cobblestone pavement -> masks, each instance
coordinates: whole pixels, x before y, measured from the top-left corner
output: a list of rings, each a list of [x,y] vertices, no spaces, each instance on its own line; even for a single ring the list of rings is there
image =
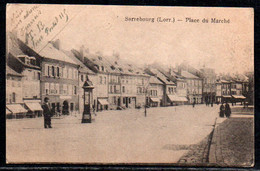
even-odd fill
[[[217,124],[214,133],[210,150],[209,162],[218,166],[229,167],[248,167],[253,166],[254,162],[254,121],[253,114],[249,112],[246,114],[239,113],[237,109],[233,113],[229,119],[223,118],[218,118]]]
[[[204,166],[237,167],[248,167],[253,166],[254,154],[254,133],[253,129],[254,121],[253,108],[243,108],[239,106],[232,107],[232,115],[230,119],[224,118],[216,118],[215,128],[210,134],[197,144],[186,146],[178,145],[168,146],[167,148],[174,150],[189,150],[179,159],[178,163],[188,165]]]
[[[241,166],[248,167],[253,165],[254,147],[253,121],[253,118],[230,118],[221,123],[218,127],[216,127],[215,131],[216,137],[215,135],[213,141],[215,144],[215,149],[212,149],[215,154],[215,158],[209,162],[215,163],[220,166]]]

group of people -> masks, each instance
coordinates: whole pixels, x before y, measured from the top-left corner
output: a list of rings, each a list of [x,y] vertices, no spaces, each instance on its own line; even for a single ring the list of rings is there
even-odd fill
[[[220,114],[219,112],[220,116],[221,117],[223,118],[225,115],[228,119],[230,117],[231,113],[231,109],[228,103],[226,101],[225,105],[224,103],[221,104],[220,109]]]

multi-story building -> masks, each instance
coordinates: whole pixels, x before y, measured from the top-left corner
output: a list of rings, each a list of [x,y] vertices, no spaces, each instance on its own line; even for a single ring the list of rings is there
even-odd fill
[[[107,59],[110,63],[110,67],[111,69],[109,75],[111,79],[109,79],[109,93],[112,97],[111,101],[113,105],[120,106],[124,108],[130,108],[141,107],[148,103],[148,98],[147,93],[149,86],[149,75],[146,74],[140,69],[127,62],[120,59],[119,56],[114,54],[113,56],[107,57]],[[116,92],[115,90],[116,87]]]
[[[154,76],[158,78],[163,84],[163,93],[162,106],[167,106],[177,104],[175,103],[179,102],[179,98],[176,94],[177,89],[176,88],[176,84],[160,71],[158,69],[146,68],[146,70],[145,71],[152,76]]]
[[[206,103],[214,103],[216,99],[216,77],[215,70],[211,68],[205,68],[205,67],[199,70],[202,71],[199,74],[200,78],[204,79],[203,80],[203,88],[202,97],[203,95],[202,101]]]
[[[36,62],[36,58],[32,56],[27,55],[23,52],[18,44],[18,40],[17,39],[14,35],[10,34],[9,35],[8,39],[9,43],[8,50],[8,55],[7,62],[8,60],[8,65],[12,68],[17,72],[23,75],[22,80],[21,78],[22,84],[22,98],[24,105],[24,107],[29,110],[28,111],[27,115],[29,115],[32,117],[36,116],[40,116],[42,113],[42,109],[40,103],[41,102],[40,97],[40,82],[41,70],[39,65],[40,64]]]
[[[59,43],[55,42],[48,42],[44,49],[37,53],[23,42],[19,41],[22,50],[29,56],[33,56],[36,58],[36,62],[40,63],[41,69],[40,91],[41,95],[41,101],[43,102],[44,98],[48,97],[53,111],[64,114],[69,114],[79,110],[78,87],[78,71],[79,65],[64,53],[60,49]]]
[[[104,59],[102,55],[98,54],[91,54],[86,52],[85,54],[84,52],[84,62],[82,62],[96,74],[96,81],[93,82],[95,88],[94,88],[93,92],[94,96],[93,95],[94,100],[93,104],[95,109],[98,111],[103,110],[107,110],[109,109],[109,105],[108,98],[109,98],[108,93],[108,78],[110,67],[108,62]],[[91,79],[94,80],[94,79],[95,78]]]
[[[6,112],[7,118],[13,118],[13,117],[17,118],[20,116],[25,116],[25,115],[27,112],[23,105],[23,98],[22,83],[22,79],[23,75],[17,72],[12,69],[7,65],[6,66]]]
[[[163,97],[164,93],[164,87],[163,82],[160,81],[157,77],[153,76],[151,76],[149,80],[149,98],[150,96],[149,102],[149,106],[154,107],[162,106]]]
[[[190,104],[194,103],[194,102],[198,104],[202,103],[202,78],[200,78],[192,74],[187,71],[182,70],[180,73],[181,76],[183,76],[187,83],[187,95],[188,101]]]
[[[79,110],[79,114],[82,114],[84,110],[84,91],[83,86],[85,82],[87,80],[92,82],[93,86],[97,85],[97,78],[95,73],[91,70],[82,62],[84,57],[83,55],[84,53],[82,48],[80,52],[79,52],[73,49],[74,50],[68,51],[63,50],[63,52],[73,60],[79,65],[78,74],[78,82],[79,88],[78,86]],[[94,99],[96,104],[96,98],[95,93],[92,93],[93,96],[91,100],[92,107],[94,107]],[[93,89],[93,92],[97,90],[95,89]]]

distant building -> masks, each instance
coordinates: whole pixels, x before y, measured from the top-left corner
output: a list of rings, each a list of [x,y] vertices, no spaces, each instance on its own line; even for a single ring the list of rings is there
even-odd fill
[[[216,99],[216,74],[214,69],[202,67],[204,68],[200,69],[201,73],[199,74],[202,79],[203,77],[203,90],[202,94],[203,98],[202,99],[203,103],[209,103],[213,102],[214,103]]]
[[[79,105],[79,113],[82,114],[84,110],[84,92],[83,88],[82,88],[85,82],[86,81],[88,80],[92,82],[94,87],[97,83],[97,77],[95,73],[91,70],[81,61],[83,54],[84,56],[83,48],[82,51],[79,52],[75,50],[67,51],[63,50],[64,53],[68,56],[75,62],[79,65],[78,74],[79,75],[78,79],[78,83],[79,87],[78,87]],[[91,103],[93,106],[94,104],[94,99],[96,99],[95,95],[97,94],[93,93],[93,96]],[[94,89],[93,89],[93,92],[97,91]],[[93,107],[92,105],[91,107]]]
[[[164,92],[164,87],[163,82],[160,81],[157,77],[153,76],[151,76],[149,80],[149,97],[150,97],[149,102],[149,106],[154,107],[162,106],[163,102]]]
[[[194,102],[198,104],[202,103],[202,79],[192,74],[187,71],[181,71],[180,75],[184,77],[187,82],[187,94],[188,100],[190,104],[194,103]]]

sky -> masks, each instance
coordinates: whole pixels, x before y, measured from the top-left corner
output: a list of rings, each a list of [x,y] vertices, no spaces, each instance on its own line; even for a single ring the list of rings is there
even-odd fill
[[[105,55],[112,55],[114,51],[119,53],[121,58],[126,59],[141,64],[161,63],[167,66],[173,66],[182,62],[186,62],[193,66],[198,68],[204,65],[215,69],[217,73],[222,72],[237,72],[241,73],[248,70],[253,71],[253,65],[254,53],[253,9],[231,8],[204,8],[164,7],[118,6],[100,6],[83,5],[79,6],[66,6],[69,22],[55,35],[55,39],[60,39],[62,48],[69,50],[73,48],[78,49],[83,45],[90,50],[90,53],[101,52]],[[125,17],[157,18],[174,18],[176,22],[135,22],[125,21]],[[210,18],[225,19],[229,19],[230,23],[211,23]],[[200,19],[200,23],[186,22],[186,18]],[[201,23],[203,18],[209,19],[209,23]],[[44,8],[51,11],[49,5]],[[64,8],[59,6],[54,9]],[[46,16],[45,19],[50,19]]]

